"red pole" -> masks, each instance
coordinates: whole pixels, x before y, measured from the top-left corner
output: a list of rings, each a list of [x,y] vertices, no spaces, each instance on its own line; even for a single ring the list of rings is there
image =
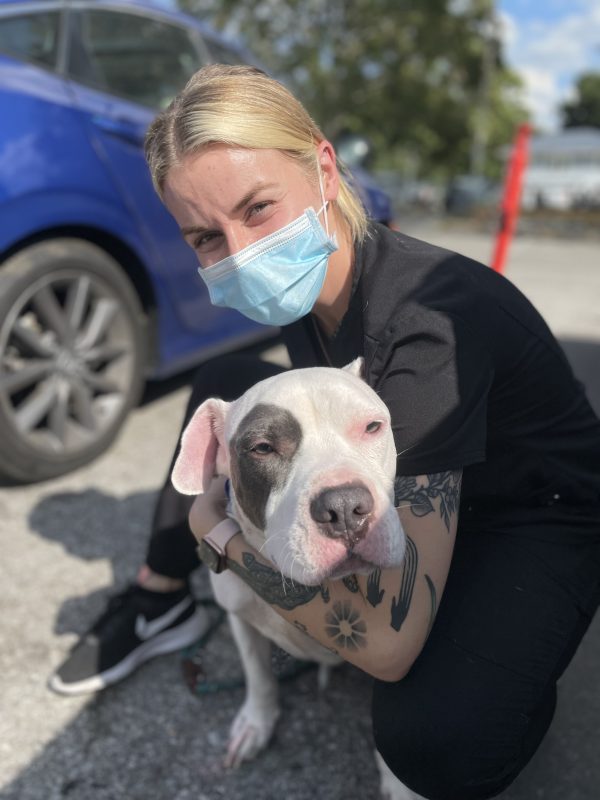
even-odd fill
[[[496,238],[494,252],[491,265],[494,270],[499,272],[503,271],[510,244],[515,230],[519,212],[523,177],[528,162],[528,145],[532,127],[528,124],[522,124],[518,128],[510,158],[507,167],[501,206],[501,216],[499,228]]]

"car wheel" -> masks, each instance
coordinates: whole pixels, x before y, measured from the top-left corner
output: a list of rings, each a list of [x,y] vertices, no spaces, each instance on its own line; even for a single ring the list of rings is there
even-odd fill
[[[138,400],[142,384],[144,316],[136,294],[119,264],[100,248],[86,241],[65,238],[37,243],[15,254],[0,265],[0,475],[22,483],[59,476],[92,460],[109,446],[130,409]]]

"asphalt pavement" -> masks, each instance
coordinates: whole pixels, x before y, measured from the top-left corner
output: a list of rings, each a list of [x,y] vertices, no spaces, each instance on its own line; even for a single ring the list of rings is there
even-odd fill
[[[47,676],[103,607],[108,595],[131,579],[143,558],[156,493],[164,478],[189,392],[182,379],[151,389],[110,451],[91,465],[65,477],[34,486],[0,488],[1,593],[0,598],[0,795],[1,800],[266,800],[376,800],[378,795],[369,718],[369,678],[348,665],[334,671],[328,691],[319,694],[314,670],[281,683],[283,715],[269,751],[234,773],[223,770],[222,761],[229,724],[244,696],[241,687],[195,697],[184,683],[180,653],[153,660],[122,684],[91,697],[63,698],[46,690]],[[581,241],[519,237],[511,249],[507,274],[536,304],[562,342],[598,413],[600,409],[600,239]],[[558,709],[550,731],[535,757],[512,787],[501,796],[503,800],[596,800],[600,795],[600,621],[597,616],[560,684]],[[405,231],[488,262],[492,251],[491,237],[448,225],[405,224]],[[223,625],[202,650],[202,662],[208,678],[234,679],[239,676],[237,657],[227,627]],[[196,590],[209,594],[205,577],[197,575]]]

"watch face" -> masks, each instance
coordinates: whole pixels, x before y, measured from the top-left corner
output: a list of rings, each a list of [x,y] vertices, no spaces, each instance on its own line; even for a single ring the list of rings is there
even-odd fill
[[[197,548],[198,555],[202,562],[213,572],[220,572],[222,568],[220,556],[210,545],[203,540],[201,540]]]

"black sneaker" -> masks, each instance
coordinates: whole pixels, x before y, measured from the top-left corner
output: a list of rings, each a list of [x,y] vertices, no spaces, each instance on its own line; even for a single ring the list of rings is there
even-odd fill
[[[208,615],[205,609],[197,606],[187,586],[175,592],[163,593],[150,591],[133,584],[123,592],[111,598],[106,610],[85,636],[75,645],[67,659],[49,679],[48,688],[62,694],[72,695],[98,691],[125,678],[144,662],[155,656],[175,651],[196,641],[208,627]]]

